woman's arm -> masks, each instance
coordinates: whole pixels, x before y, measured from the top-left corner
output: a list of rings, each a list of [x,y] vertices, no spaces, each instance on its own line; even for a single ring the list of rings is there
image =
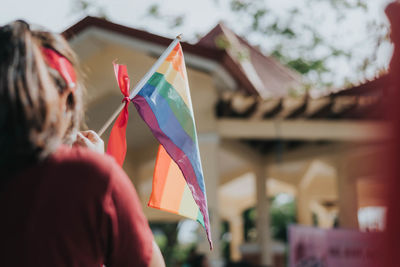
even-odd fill
[[[135,190],[129,190],[129,188],[133,188],[132,184],[126,183],[128,179],[123,171],[117,169],[116,173],[120,173],[115,176],[120,176],[117,178],[117,189],[118,193],[114,195],[114,201],[118,202],[113,204],[118,208],[125,206],[125,208],[121,209],[120,212],[123,218],[131,217],[126,214],[123,214],[127,212],[131,214],[134,213],[139,214],[140,219],[142,211],[139,205],[132,209],[132,205],[119,205],[119,202],[128,199],[128,203],[134,204],[139,203],[138,202]],[[84,131],[79,133],[78,133],[76,142],[73,144],[76,145],[83,146],[100,153],[104,153],[104,143],[100,137],[93,131]],[[164,259],[158,246],[154,240],[152,240],[152,252],[150,261],[148,267],[165,267]],[[133,227],[133,221],[132,219],[130,227]],[[138,249],[143,249],[143,247],[138,247]],[[119,187],[125,183],[125,186]],[[121,234],[127,234],[125,231]],[[130,207],[127,210],[126,207]],[[136,237],[140,237],[137,234]],[[150,235],[149,238],[153,238]],[[146,232],[142,227],[141,228]],[[147,228],[148,226],[143,227]],[[115,175],[115,171],[113,174]],[[142,221],[143,224],[143,218]]]
[[[162,255],[158,246],[154,240],[153,241],[153,249],[152,256],[149,267],[165,267],[165,263]]]
[[[110,173],[110,182],[107,196],[103,203],[103,206],[108,218],[107,223],[104,239],[109,241],[105,243],[106,252],[109,256],[106,263],[112,266],[164,267],[165,263],[158,247],[155,243],[153,235],[146,218],[143,213],[142,206],[135,189],[132,183],[126,174],[122,169],[115,161],[111,161],[112,164],[107,168]]]

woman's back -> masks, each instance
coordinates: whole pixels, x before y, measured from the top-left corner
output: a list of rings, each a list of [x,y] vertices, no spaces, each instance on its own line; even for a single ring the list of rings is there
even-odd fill
[[[104,155],[104,144],[98,135],[92,131],[79,132],[79,128],[83,123],[83,94],[84,88],[75,55],[64,38],[60,35],[40,29],[32,29],[30,25],[23,21],[15,21],[0,28],[0,266],[100,266],[104,264],[108,266],[165,266],[162,256],[155,242],[143,213],[136,193],[126,174],[114,160]],[[93,152],[86,148],[91,148],[102,153]]]
[[[143,215],[137,195],[129,179],[119,166],[110,157],[82,148],[61,146],[55,153],[44,161],[33,166],[19,173],[2,186],[0,194],[0,209],[1,213],[0,226],[0,258],[1,266],[100,266],[104,263],[108,266],[148,266],[152,255],[152,236],[146,220]]]

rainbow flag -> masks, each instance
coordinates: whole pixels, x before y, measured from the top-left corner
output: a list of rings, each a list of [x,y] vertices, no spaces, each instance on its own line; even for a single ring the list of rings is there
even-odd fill
[[[194,118],[186,69],[181,47],[178,42],[166,59],[132,100],[140,115],[149,127],[156,138],[160,143],[153,180],[153,188],[149,203],[150,207],[178,214],[196,220],[204,226],[211,249],[212,245],[205,188]]]

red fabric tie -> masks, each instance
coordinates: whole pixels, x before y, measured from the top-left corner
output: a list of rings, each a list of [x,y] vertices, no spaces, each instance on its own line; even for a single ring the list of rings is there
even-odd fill
[[[125,103],[129,103],[131,100],[129,96],[128,96],[124,97],[124,99],[122,100],[122,104],[124,101]]]
[[[128,75],[126,66],[113,63],[115,75],[120,89],[123,95],[125,96],[122,102],[125,102],[125,106],[117,118],[111,131],[107,147],[107,154],[112,155],[120,166],[122,166],[125,158],[127,149],[126,138],[126,131],[128,120],[129,114],[128,110],[128,106],[131,101],[129,94],[130,80]]]
[[[56,51],[50,48],[42,47],[41,49],[44,56],[44,58],[47,64],[52,68],[58,71],[59,73],[65,81],[69,89],[73,92],[75,91],[76,87],[76,75],[73,67],[69,60],[62,55]]]

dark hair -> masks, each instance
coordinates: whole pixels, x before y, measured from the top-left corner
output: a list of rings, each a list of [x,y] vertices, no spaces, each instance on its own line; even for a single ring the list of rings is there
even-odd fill
[[[77,65],[76,58],[65,39],[60,35],[41,30],[31,30],[29,23],[19,20],[0,27],[0,167],[1,177],[6,177],[17,170],[45,158],[57,149],[59,143],[72,143],[72,133],[77,129],[82,117],[82,85],[78,80],[76,91],[70,92],[66,83],[58,72],[47,65],[41,52],[42,47],[51,48],[69,60],[75,69]]]

